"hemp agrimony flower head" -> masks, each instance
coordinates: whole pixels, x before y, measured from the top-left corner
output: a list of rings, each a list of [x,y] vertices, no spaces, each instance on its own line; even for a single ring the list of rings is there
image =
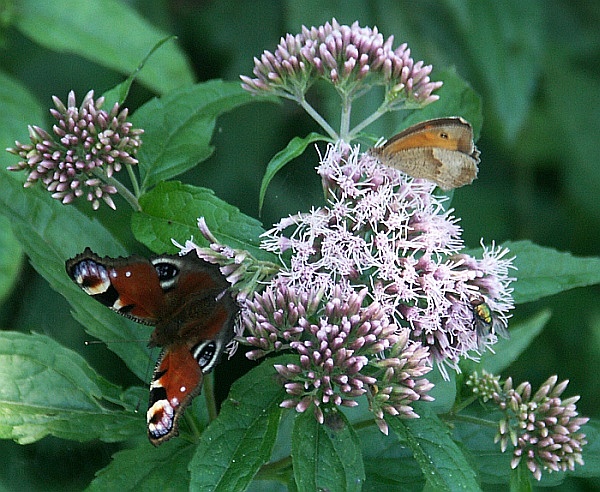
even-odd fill
[[[255,348],[246,354],[252,360],[281,350],[298,354],[299,364],[275,365],[289,396],[280,406],[303,412],[312,406],[316,419],[323,424],[326,412],[338,406],[356,406],[358,396],[366,395],[371,409],[382,432],[388,433],[383,414],[417,417],[410,405],[415,400],[432,400],[427,393],[434,386],[422,377],[431,370],[427,349],[409,340],[408,330],[399,329],[378,303],[367,300],[368,288],[354,290],[333,286],[325,299],[325,290],[305,284],[302,288],[288,287],[288,278],[281,273],[272,277],[281,268],[271,263],[256,260],[248,253],[219,244],[201,217],[198,222],[202,235],[211,243],[209,248],[200,247],[191,240],[182,245],[174,242],[183,255],[194,249],[200,258],[219,265],[237,293],[237,298],[242,307],[241,323],[238,327],[238,340]],[[261,294],[257,292],[260,285],[264,285],[268,278],[273,278]],[[243,336],[245,328],[248,336]]]
[[[72,203],[76,198],[84,196],[91,202],[94,210],[98,209],[101,199],[114,210],[115,205],[110,195],[118,192],[119,183],[111,179],[114,173],[120,171],[123,165],[134,165],[138,163],[135,156],[140,145],[142,130],[132,129],[132,124],[127,121],[128,109],[121,110],[117,102],[109,112],[101,109],[105,98],[93,99],[94,91],[87,92],[80,107],[76,107],[75,93],[70,91],[66,107],[55,95],[53,99],[56,109],[49,110],[57,122],[53,127],[54,137],[38,126],[29,126],[31,144],[23,144],[17,141],[15,147],[6,150],[24,159],[8,169],[13,171],[28,170],[29,174],[24,186],[29,187],[39,180],[54,197],[64,204]]]
[[[409,329],[411,340],[429,348],[429,364],[436,362],[445,375],[447,366],[457,369],[461,357],[477,358],[479,353],[496,342],[496,333],[504,334],[509,310],[513,307],[509,285],[512,280],[508,275],[512,259],[505,259],[508,250],[496,247],[484,248],[482,260],[459,252],[464,248],[460,228],[450,210],[443,210],[446,198],[432,195],[435,185],[424,180],[413,179],[395,170],[382,166],[372,157],[342,143],[330,146],[318,169],[328,198],[327,206],[285,219],[265,234],[263,247],[280,255],[291,253],[290,266],[280,273],[288,287],[304,290],[307,285],[323,290],[325,299],[337,288],[345,297],[366,286],[371,300],[376,302],[397,327]],[[482,304],[489,309],[488,324],[482,330],[482,321],[475,308]]]
[[[513,389],[513,379],[509,378],[501,385],[498,378],[484,372],[481,378],[476,372],[470,375],[467,384],[473,387],[473,391],[485,401],[491,401],[505,414],[499,423],[495,441],[500,443],[503,453],[510,443],[514,448],[511,466],[514,470],[523,459],[528,469],[537,480],[541,479],[543,470],[554,471],[573,470],[575,463],[583,465],[582,448],[587,442],[583,433],[578,432],[582,426],[588,422],[590,418],[578,417],[575,403],[579,400],[579,396],[568,398],[563,401],[560,397],[568,385],[568,380],[557,384],[558,376],[553,376],[543,383],[538,391],[532,395],[531,383],[526,382]]]
[[[418,416],[411,408],[412,401],[432,399],[427,393],[434,386],[422,377],[432,369],[427,364],[428,352],[418,344],[410,343],[407,330],[399,330],[377,302],[365,303],[368,289],[349,293],[336,286],[325,299],[323,290],[288,286],[284,277],[280,277],[262,292],[247,300],[243,313],[243,323],[249,334],[243,341],[256,348],[246,355],[254,360],[270,353],[285,350],[299,355],[299,362],[275,366],[289,397],[280,404],[285,408],[294,408],[301,413],[312,406],[316,418],[320,423],[324,423],[324,412],[338,406],[358,406],[356,398],[366,394],[372,412],[380,429],[387,434],[387,425],[384,420],[384,413],[413,418]]]
[[[424,65],[422,61],[416,62],[410,57],[410,50],[405,43],[393,50],[393,35],[386,40],[376,28],[362,27],[356,22],[349,26],[339,24],[334,18],[331,23],[309,29],[302,25],[302,32],[296,35],[288,34],[282,39],[273,53],[265,50],[260,59],[255,58],[253,72],[256,78],[241,76],[244,88],[253,93],[268,93],[297,101],[334,139],[340,138],[349,141],[362,129],[388,111],[422,107],[438,99],[432,92],[441,87],[442,82],[432,82],[429,77],[432,67]],[[319,78],[332,83],[342,100],[341,130],[339,136],[305,99],[308,90]],[[376,85],[382,85],[385,89],[384,100],[378,110],[369,118],[349,132],[349,119],[352,100],[362,95]]]

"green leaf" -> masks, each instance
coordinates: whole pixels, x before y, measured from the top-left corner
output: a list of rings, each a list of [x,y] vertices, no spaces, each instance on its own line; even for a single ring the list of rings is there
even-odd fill
[[[422,490],[425,482],[422,472],[411,452],[406,446],[404,441],[399,441],[394,434],[387,436],[380,432],[377,426],[373,425],[368,427],[361,427],[357,430],[363,454],[363,458],[366,475],[364,490],[382,492],[392,492],[400,490]]]
[[[453,116],[461,116],[471,123],[477,141],[483,122],[481,98],[468,83],[457,74],[456,69],[453,67],[440,71],[436,71],[432,78],[435,80],[440,80],[444,82],[443,86],[434,93],[440,96],[440,101],[428,105],[422,109],[417,110],[413,112],[403,120],[398,130],[398,132],[412,125],[429,119]]]
[[[600,283],[600,258],[595,257],[579,258],[567,252],[560,252],[550,248],[539,246],[528,241],[519,241],[515,242],[508,242],[502,245],[510,249],[511,255],[517,255],[514,264],[518,268],[516,272],[517,282],[513,283],[514,288],[513,297],[516,304],[534,301],[544,297],[556,294],[573,288],[592,285]]]
[[[531,473],[527,467],[526,461],[522,460],[515,470],[512,471],[510,481],[510,492],[530,492],[533,490],[532,481],[532,477]]]
[[[543,310],[526,320],[516,324],[509,324],[510,330],[510,339],[499,338],[498,342],[493,347],[494,352],[487,351],[482,354],[479,363],[472,360],[463,359],[460,364],[461,372],[467,374],[484,369],[488,372],[495,374],[499,374],[513,363],[526,349],[541,332],[551,317],[551,312],[548,310]]]
[[[289,356],[282,356],[265,361],[238,380],[232,385],[228,399],[224,402],[219,415],[202,434],[199,446],[189,466],[192,474],[191,489],[198,491],[221,491],[244,490],[262,465],[269,459],[276,437],[281,411],[279,404],[285,396],[285,390],[277,380],[277,374],[273,365],[286,363],[293,359]]]
[[[144,128],[143,143],[137,155],[142,180],[142,190],[146,190],[160,182],[174,177],[192,168],[212,154],[213,148],[210,143],[217,117],[225,112],[252,101],[252,96],[237,83],[214,80],[177,89],[160,98],[154,98],[137,110],[130,119],[135,128]]]
[[[292,455],[295,481],[298,491],[334,490],[357,491],[361,490],[365,475],[359,441],[357,436],[342,412],[330,413],[325,415],[326,422],[322,425],[316,421],[313,411],[310,409],[296,416],[292,437]]]
[[[444,376],[437,365],[434,365],[433,370],[425,376],[434,386],[428,394],[435,399],[428,404],[429,408],[436,413],[444,413],[450,411],[453,406],[456,399],[456,371],[448,371],[448,375]]]
[[[211,190],[181,183],[176,180],[160,184],[139,199],[143,211],[135,213],[132,218],[132,229],[137,239],[156,252],[174,252],[178,251],[171,241],[171,237],[182,244],[193,236],[197,244],[207,246],[207,242],[200,234],[197,223],[198,217],[204,217],[209,228],[219,241],[233,248],[240,248],[248,251],[258,259],[273,260],[274,258],[271,254],[259,248],[260,236],[264,231],[258,221],[242,213],[235,207],[217,198]]]
[[[259,196],[259,212],[262,208],[268,185],[277,173],[287,164],[295,158],[301,155],[305,150],[308,145],[317,141],[328,141],[328,138],[315,132],[313,132],[303,138],[299,137],[294,137],[288,144],[286,148],[277,153],[269,162],[262,180]]]
[[[5,74],[0,72],[0,112],[3,117],[0,127],[0,148],[14,147],[15,140],[19,140],[24,143],[29,141],[27,125],[32,124],[42,125],[47,114],[35,97],[28,92],[25,87],[12,79]],[[15,164],[20,159],[16,156],[2,152],[0,160],[4,165]],[[13,178],[19,175],[14,173]]]
[[[39,2],[35,0],[23,0],[18,3],[19,12],[15,19],[16,28],[35,42],[53,51],[73,53],[120,72],[127,75],[133,72],[152,47],[169,34],[153,26],[140,16],[124,2],[113,0],[104,0],[100,2],[82,2],[78,0],[62,0],[50,2]],[[175,43],[169,43],[155,53],[137,79],[147,87],[159,93],[166,93],[176,88],[193,82],[192,70],[184,54]]]
[[[19,243],[14,235],[8,218],[0,215],[0,302],[1,304],[12,290],[18,278],[23,263],[24,255]]]
[[[50,197],[49,193],[37,186],[23,189],[21,183],[8,176],[8,172],[0,168],[0,177],[3,183],[3,191],[0,195],[0,203],[2,211],[10,219],[13,230],[34,267],[49,283],[53,289],[64,295],[74,308],[74,315],[82,324],[90,335],[106,341],[127,341],[131,343],[109,343],[108,347],[122,358],[131,370],[141,378],[145,378],[148,366],[149,352],[144,342],[134,343],[133,340],[148,339],[149,329],[122,317],[112,312],[104,306],[91,298],[72,282],[65,270],[65,260],[84,250],[86,246],[92,246],[98,253],[113,256],[125,255],[129,252],[124,245],[114,234],[98,221],[90,218],[74,206],[65,206]]]
[[[551,316],[550,310],[544,310],[531,317],[527,320],[515,325],[510,325],[510,339],[500,339],[493,347],[495,354],[487,351],[481,356],[481,367],[487,371],[494,374],[499,374],[516,360],[542,331]]]
[[[525,0],[518,2],[481,2],[477,0],[469,0],[466,4],[466,8],[456,12],[455,22],[460,34],[461,41],[465,43],[464,52],[470,56],[475,67],[475,73],[481,77],[480,86],[486,89],[484,97],[501,124],[502,135],[508,143],[514,141],[525,120],[531,107],[543,56],[543,45],[544,13],[540,3],[534,0]]]
[[[499,444],[494,442],[494,438],[497,431],[496,426],[490,425],[476,425],[471,422],[463,421],[459,418],[453,422],[453,438],[466,449],[465,454],[470,460],[471,465],[477,470],[478,476],[482,483],[504,484],[508,483],[511,472],[510,462],[512,457],[510,450],[502,454]],[[492,414],[480,405],[476,404],[469,407],[469,416],[482,421],[496,422],[502,417],[499,412]]]
[[[82,357],[45,336],[36,334],[30,335],[14,332],[0,332],[0,377],[4,382],[0,391],[0,437],[13,439],[22,444],[34,442],[49,434],[57,437],[82,441],[97,439],[108,441],[124,440],[143,431],[143,419],[133,413],[133,408],[125,411],[126,406],[119,398],[120,391],[95,373]]]
[[[405,441],[419,464],[424,476],[432,490],[441,491],[473,491],[480,490],[475,474],[464,455],[456,444],[450,437],[448,429],[426,406],[416,404],[416,411],[422,417],[418,419],[402,419],[395,417],[386,417],[386,421],[392,430],[397,434],[400,439]]]
[[[130,491],[184,490],[189,483],[190,477],[188,466],[195,450],[194,446],[182,439],[175,439],[157,449],[145,441],[134,448],[121,451],[113,454],[110,465],[99,471],[87,490],[92,491],[105,491],[109,490]]]

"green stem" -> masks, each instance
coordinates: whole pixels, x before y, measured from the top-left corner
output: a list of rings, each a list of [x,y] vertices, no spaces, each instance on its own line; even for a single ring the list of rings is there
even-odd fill
[[[118,193],[123,197],[132,208],[133,210],[137,211],[141,211],[142,209],[137,199],[133,193],[119,181],[113,177],[109,178],[103,170],[98,169],[94,169],[92,172],[94,176],[102,180],[103,182],[116,188]]]
[[[460,404],[456,405],[452,408],[452,412],[453,414],[457,414],[476,400],[479,398],[476,396],[472,396],[468,398],[467,398],[460,403]]]
[[[348,138],[350,124],[351,106],[351,99],[346,99],[343,101],[342,108],[340,128],[340,139],[350,143],[350,141]]]
[[[127,164],[125,167],[126,167],[129,176],[131,181],[135,197],[139,197],[140,195],[140,189],[136,174],[135,173],[132,165]]]
[[[364,120],[360,123],[355,126],[348,134],[348,138],[351,140],[356,138],[357,134],[382,116],[390,110],[386,101],[384,101],[377,110]]]
[[[201,433],[196,420],[191,412],[184,413],[184,418],[190,430],[193,435],[193,440],[190,442],[197,442],[200,438]]]
[[[438,416],[446,421],[459,421],[463,422],[472,423],[480,426],[494,428],[498,426],[497,422],[492,421],[476,417],[464,415],[448,414]]]
[[[339,139],[339,137],[335,131],[319,113],[306,101],[307,100],[303,98],[298,100],[297,101],[309,115],[328,133],[331,138],[335,140]]]
[[[213,376],[212,374],[204,374],[203,390],[205,397],[207,409],[208,410],[209,422],[211,422],[216,419],[218,415],[216,401],[214,393]]]

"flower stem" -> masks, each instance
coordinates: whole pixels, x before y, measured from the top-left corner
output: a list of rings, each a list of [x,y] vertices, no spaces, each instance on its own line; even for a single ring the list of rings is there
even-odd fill
[[[477,400],[477,396],[471,396],[471,397],[464,399],[460,404],[456,405],[452,408],[452,412],[453,414],[457,414],[476,400]]]
[[[359,132],[388,112],[389,108],[387,101],[384,101],[377,110],[364,120],[358,124],[348,133],[348,137],[349,141],[355,138]]]
[[[345,99],[342,104],[342,109],[340,127],[340,139],[350,143],[349,134],[350,121],[351,107],[352,107],[351,103],[351,99]]]
[[[209,420],[211,422],[216,419],[218,415],[215,397],[214,392],[213,377],[212,373],[204,376],[203,388],[203,392],[205,396],[206,404],[208,412]]]
[[[439,415],[445,421],[449,420],[452,421],[460,421],[475,424],[480,426],[493,428],[497,427],[498,423],[496,422],[480,418],[464,415],[449,414]]]
[[[303,98],[297,101],[309,115],[325,130],[332,139],[336,140],[339,138],[335,131],[319,113],[306,101],[307,100]]]
[[[93,174],[107,184],[115,187],[119,193],[135,211],[141,211],[142,209],[135,195],[131,193],[131,191],[119,181],[113,177],[108,177],[105,172],[97,168],[92,171]]]
[[[187,412],[183,415],[194,437],[193,441],[191,442],[195,442],[199,440],[201,433],[197,422],[195,418],[193,417],[192,412]]]
[[[139,184],[132,165],[127,164],[125,167],[126,167],[129,176],[132,184],[133,190],[135,196],[138,197],[140,196],[140,189]]]

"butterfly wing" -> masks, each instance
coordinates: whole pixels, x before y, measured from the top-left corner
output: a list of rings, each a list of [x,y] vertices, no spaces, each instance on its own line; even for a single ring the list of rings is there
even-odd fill
[[[199,259],[192,251],[185,256],[165,255],[148,259],[135,256],[124,258],[100,257],[87,248],[83,253],[66,262],[66,270],[71,279],[89,295],[111,309],[138,322],[155,326],[149,345],[165,347],[156,366],[150,388],[150,398],[147,416],[149,437],[152,444],[158,445],[177,434],[177,422],[185,409],[200,392],[204,374],[213,369],[234,334],[233,327],[238,308],[228,290],[229,284],[216,266]]]

